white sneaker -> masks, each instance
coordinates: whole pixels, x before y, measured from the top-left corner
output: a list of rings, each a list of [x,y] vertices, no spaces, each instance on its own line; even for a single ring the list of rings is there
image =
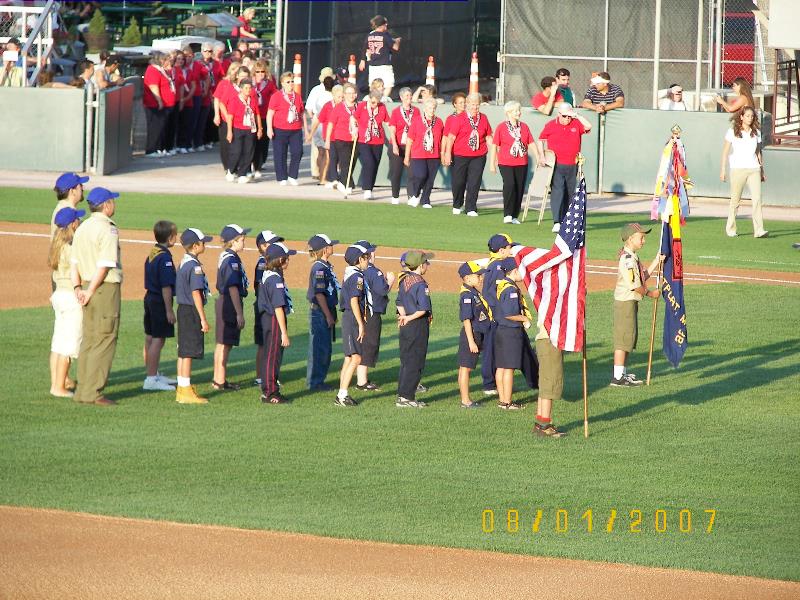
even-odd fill
[[[177,153],[183,154],[187,154],[188,153],[188,149],[186,148],[178,148],[177,151]]]
[[[328,182],[323,186],[327,189],[333,189],[337,187],[337,183],[339,182]]]
[[[363,193],[363,198],[364,200],[368,200],[372,199],[372,191],[370,190],[364,190]]]
[[[468,217],[478,217],[478,215],[477,211],[470,211],[466,213]]]
[[[520,225],[522,223],[516,218],[512,218],[511,223],[512,224],[516,225]]]
[[[246,184],[250,182],[250,180],[246,175],[244,176],[239,176],[237,180],[237,183],[242,184]]]
[[[213,143],[209,143],[204,146],[205,151],[206,150],[210,150],[213,149],[214,145]]]
[[[452,210],[452,214],[454,215],[458,215],[462,214],[463,210],[464,209],[458,208],[453,208]]]
[[[166,383],[158,379],[156,375],[152,377],[146,377],[143,384],[143,390],[148,391],[175,391],[175,386]]]
[[[736,232],[732,233],[728,232],[727,235],[729,237],[736,237],[739,235]]]
[[[158,151],[156,151],[145,155],[145,157],[150,158],[160,158],[161,156],[160,152]]]
[[[288,177],[288,181],[289,185],[296,186],[300,185],[299,184],[297,180],[291,177]]]
[[[256,171],[252,174],[254,178],[259,179],[263,176],[262,175],[261,171]]]
[[[278,182],[280,186],[286,186],[287,184],[287,180],[282,180]]]
[[[157,372],[156,378],[165,383],[169,385],[174,385],[178,384],[176,379],[172,379],[165,376],[159,372],[158,374]]]
[[[512,221],[512,217],[510,216],[504,216],[503,221],[504,224],[510,224]]]
[[[400,201],[399,197],[392,197],[391,200],[391,204],[396,205],[397,205],[401,202]]]
[[[232,173],[229,171],[227,171],[225,177],[226,181],[231,182],[232,182],[235,180],[236,176]]]
[[[349,195],[353,193],[353,189],[352,187],[348,187],[347,189],[346,187],[344,191],[345,195]]]
[[[165,152],[165,155],[170,156],[174,156],[177,152],[177,150],[173,149],[170,150]]]
[[[157,151],[159,155],[159,156],[164,157],[168,156],[168,153],[164,150],[159,150]]]
[[[423,204],[422,207],[424,209],[430,209],[433,207],[429,204]]]
[[[413,196],[408,199],[407,204],[408,206],[413,207],[417,207],[419,204],[419,199]]]
[[[560,229],[560,223],[555,223],[552,228],[551,231],[554,233],[558,232]]]
[[[189,147],[187,148],[186,149],[187,153],[192,153],[196,152],[195,148],[193,147]]]

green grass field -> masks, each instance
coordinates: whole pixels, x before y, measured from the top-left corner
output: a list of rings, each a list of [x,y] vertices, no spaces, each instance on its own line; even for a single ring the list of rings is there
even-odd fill
[[[170,393],[141,393],[141,308],[139,302],[125,302],[119,344],[108,394],[121,402],[116,408],[86,407],[48,397],[47,360],[53,315],[48,307],[0,311],[4,371],[0,389],[0,503],[169,520],[321,534],[329,536],[460,547],[661,566],[800,580],[798,504],[800,493],[798,417],[800,289],[749,285],[692,285],[686,291],[690,347],[680,370],[672,370],[657,351],[653,386],[634,389],[608,388],[611,366],[611,293],[588,295],[590,434],[584,439],[579,355],[567,357],[565,399],[553,407],[557,423],[570,433],[561,440],[541,440],[529,434],[536,408],[510,414],[488,405],[480,411],[459,410],[455,372],[458,326],[455,294],[434,294],[435,319],[424,382],[431,387],[424,411],[396,410],[397,334],[387,323],[380,363],[372,378],[384,385],[383,393],[356,396],[363,404],[351,410],[335,408],[329,396],[303,390],[307,345],[307,312],[301,301],[289,324],[292,341],[281,377],[292,405],[262,406],[255,387],[228,394],[210,392],[212,340],[207,336],[207,358],[196,367],[193,380],[211,400],[210,406],[180,406]],[[120,226],[148,227],[147,203],[159,202],[159,216],[176,218],[191,209],[198,226],[216,233],[221,223],[210,214],[215,204],[230,207],[225,220],[272,227],[291,239],[309,236],[295,215],[318,211],[320,228],[345,240],[365,235],[385,244],[402,245],[409,217],[395,218],[396,228],[359,229],[353,204],[257,201],[195,198],[181,200],[130,194],[120,204]],[[481,250],[493,228],[479,219],[480,233],[458,229],[412,232],[419,246]],[[49,194],[30,191],[13,203],[5,189],[0,194],[3,219],[47,222]],[[613,233],[624,216],[590,215],[590,244],[613,250]],[[245,334],[243,346],[231,354],[230,379],[247,383],[254,376],[254,348]],[[646,340],[629,361],[633,371],[645,376]],[[718,255],[729,241],[716,234],[702,243]],[[174,375],[174,345],[164,351],[164,371]],[[337,344],[329,382],[334,383],[342,357]],[[640,330],[649,332],[650,310],[640,311]],[[721,227],[719,220],[696,224],[710,234]],[[494,512],[494,532],[483,531],[488,509]],[[770,223],[771,230],[791,231],[794,224]],[[710,534],[708,509],[717,511]],[[528,402],[532,394],[519,391],[516,398]],[[519,513],[519,530],[514,532],[514,509]],[[537,532],[532,528],[539,509],[542,513]],[[384,215],[393,207],[374,207]]]

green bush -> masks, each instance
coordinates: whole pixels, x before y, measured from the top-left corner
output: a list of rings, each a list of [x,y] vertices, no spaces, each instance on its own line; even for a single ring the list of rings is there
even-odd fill
[[[88,31],[92,34],[102,34],[106,33],[106,20],[100,9],[96,9],[90,21]]]
[[[142,40],[141,32],[139,28],[138,23],[135,17],[132,17],[129,24],[124,33],[121,40],[120,45],[128,47],[138,46],[141,44]]]

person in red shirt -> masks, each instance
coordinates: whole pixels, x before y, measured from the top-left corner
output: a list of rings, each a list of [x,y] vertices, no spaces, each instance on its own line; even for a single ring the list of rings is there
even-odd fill
[[[230,64],[227,72],[225,78],[220,81],[215,90],[213,95],[214,101],[213,107],[214,113],[213,123],[218,127],[218,131],[220,148],[220,157],[222,165],[226,172],[226,179],[232,179],[229,161],[229,146],[227,140],[227,115],[225,103],[228,95],[233,91],[237,75],[241,67],[240,63],[235,62]]]
[[[444,122],[435,115],[437,104],[436,99],[431,97],[426,99],[423,103],[423,113],[417,115],[412,123],[407,136],[404,155],[404,164],[410,168],[414,188],[411,192],[413,198],[408,201],[409,206],[415,207],[421,202],[423,208],[431,209],[430,196],[438,169],[441,163],[441,147],[444,129]]]
[[[360,103],[356,110],[356,120],[358,124],[358,149],[361,166],[361,184],[364,200],[372,199],[372,193],[385,141],[385,132],[384,128],[389,119],[388,113],[382,101],[383,94],[378,91],[371,91],[367,100]]]
[[[581,147],[581,136],[591,131],[591,123],[579,115],[568,103],[564,102],[558,106],[558,117],[546,123],[538,138],[547,142],[548,148],[555,153],[556,161],[552,179],[550,196],[551,200],[551,209],[554,223],[552,231],[557,232],[568,208],[571,196],[576,187],[577,169],[576,159]]]
[[[328,121],[326,135],[326,148],[333,151],[334,156],[338,173],[338,180],[337,187],[342,194],[346,196],[352,192],[352,188],[347,187],[351,180],[353,164],[351,160],[354,147],[357,143],[358,133],[358,125],[355,117],[356,113],[357,88],[352,84],[344,84],[343,101],[332,109]]]
[[[232,171],[238,178],[238,184],[249,183],[248,172],[252,164],[253,152],[256,139],[263,137],[262,123],[257,104],[257,99],[253,99],[253,85],[251,79],[245,78],[238,84],[238,93],[228,95],[228,100],[226,104],[227,124],[227,140],[230,145],[230,163]]]
[[[544,164],[528,125],[521,121],[521,106],[519,102],[512,101],[505,104],[504,108],[507,119],[496,127],[493,137],[493,143],[490,147],[489,163],[491,172],[495,174],[498,163],[503,183],[504,223],[521,224],[518,219],[528,174],[529,150],[538,164]]]
[[[452,164],[452,176],[453,214],[458,215],[466,208],[467,216],[478,217],[477,202],[480,185],[488,151],[488,145],[492,143],[492,129],[487,117],[479,111],[481,95],[473,92],[466,97],[466,110],[455,118],[448,133],[448,149],[443,158],[443,164],[448,165]]]
[[[251,7],[244,10],[238,18],[240,23],[237,27],[233,27],[231,31],[231,38],[244,38],[244,41],[248,41],[252,39],[258,40],[258,36],[254,33],[254,29],[251,25],[251,21],[255,18],[256,10]],[[251,47],[255,47],[252,44]]]
[[[189,47],[183,52],[175,52],[173,74],[178,95],[178,110],[176,141],[176,153],[187,154],[192,145],[194,110],[194,93],[197,86],[195,74],[192,66],[193,53]]]
[[[186,145],[187,152],[195,152],[204,146],[203,137],[210,104],[203,105],[209,83],[209,71],[205,64],[202,60],[196,60],[192,48],[187,46],[182,50],[186,61],[186,68],[189,72],[194,84],[191,95],[191,99],[189,119],[187,126]],[[203,44],[210,49],[211,45],[207,43]]]
[[[213,104],[214,100],[213,95],[219,82],[225,77],[226,69],[223,65],[222,60],[225,45],[220,42],[211,43],[207,42],[202,45],[202,61],[208,72],[208,85],[205,90],[202,102],[201,115],[199,119],[199,129],[203,129],[199,145],[195,139],[196,150],[209,150],[213,148],[213,143],[218,141],[218,128],[214,122]]]
[[[550,115],[554,107],[565,101],[559,90],[559,85],[556,79],[551,76],[547,76],[542,79],[540,83],[542,91],[531,97],[531,104],[533,108],[546,115]]]
[[[298,185],[299,167],[303,152],[303,140],[308,137],[308,131],[303,102],[299,94],[294,92],[294,75],[290,72],[284,72],[280,78],[281,89],[270,98],[267,115],[267,135],[273,142],[273,157],[276,177],[280,185]],[[291,157],[287,172],[287,150]]]
[[[324,157],[324,163],[320,171],[321,177],[320,184],[328,188],[333,188],[338,178],[334,148],[330,147],[326,139],[327,126],[330,119],[331,112],[335,107],[343,101],[344,91],[342,85],[334,85],[331,89],[332,100],[325,103],[313,120],[311,128],[312,137],[317,126],[322,131],[323,146],[319,147],[320,155]]]
[[[408,133],[414,118],[419,116],[420,112],[418,108],[412,105],[412,93],[410,88],[404,87],[399,90],[400,105],[393,110],[389,122],[391,145],[387,152],[389,157],[390,163],[389,175],[392,189],[392,204],[399,204],[401,182],[404,171],[404,156]],[[407,181],[408,202],[410,206],[414,198],[410,172]]]
[[[146,151],[146,156],[151,158],[168,156],[167,152],[163,150],[165,142],[165,130],[170,110],[175,107],[176,95],[175,85],[170,74],[173,65],[172,57],[168,54],[158,52],[154,54],[144,74],[143,81],[143,102],[147,124]]]
[[[270,99],[277,89],[268,71],[267,62],[260,60],[254,64],[254,70],[253,89],[256,95],[259,113],[262,123],[266,120],[268,109]],[[253,160],[252,170],[255,178],[261,178],[261,170],[267,158],[269,150],[269,137],[263,135],[256,139]]]

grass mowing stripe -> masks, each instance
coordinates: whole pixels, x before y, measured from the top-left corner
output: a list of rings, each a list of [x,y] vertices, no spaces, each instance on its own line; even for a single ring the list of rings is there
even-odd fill
[[[192,194],[182,196],[136,193],[124,193],[118,203],[117,223],[122,228],[150,230],[157,219],[173,219],[181,230],[188,226],[197,227],[214,235],[227,223],[235,222],[255,230],[270,229],[291,240],[306,240],[320,229],[347,243],[365,238],[378,245],[485,253],[488,237],[503,230],[525,244],[550,247],[554,240],[548,226],[537,227],[533,220],[520,226],[503,225],[501,209],[482,209],[482,218],[453,217],[448,207],[436,207],[428,212],[403,206],[354,202],[214,197]],[[770,236],[766,239],[754,239],[746,235],[748,225],[742,224],[740,237],[731,240],[724,235],[724,219],[699,217],[690,219],[684,230],[684,260],[686,264],[751,268],[778,271],[800,271],[797,252],[790,244],[800,238],[800,225],[791,222],[769,221]],[[48,223],[52,213],[54,200],[52,191],[0,188],[0,220]],[[647,221],[644,215],[607,214],[591,212],[587,219],[587,244],[589,260],[616,260],[621,244],[619,233],[621,226],[632,220]],[[657,252],[658,232],[654,230],[642,257],[651,257]],[[752,260],[762,258],[770,262],[753,264]]]
[[[291,406],[262,406],[255,387],[229,394],[209,394],[213,404],[203,407],[177,406],[172,393],[142,393],[140,303],[126,302],[109,394],[122,402],[114,409],[85,407],[47,397],[47,352],[52,314],[45,308],[0,311],[5,375],[0,385],[0,503],[160,519],[312,533],[340,537],[440,545],[694,569],[799,580],[798,554],[798,406],[790,390],[799,388],[797,357],[800,346],[797,315],[777,309],[800,302],[800,291],[757,286],[710,285],[687,288],[690,345],[682,367],[672,371],[657,351],[651,388],[619,389],[607,387],[611,371],[611,293],[588,296],[590,416],[591,438],[582,437],[580,356],[566,356],[565,400],[554,403],[554,417],[571,435],[561,440],[539,440],[529,434],[535,408],[511,414],[488,405],[480,411],[458,410],[455,351],[459,329],[456,294],[435,294],[431,349],[423,381],[431,387],[424,411],[399,410],[393,406],[398,362],[396,330],[387,322],[380,361],[373,378],[384,386],[354,410],[335,409],[330,395],[304,391],[308,315],[302,305],[288,321],[292,339],[281,374]],[[247,343],[232,352],[230,380],[248,382],[253,376],[254,348]],[[208,392],[213,363],[209,354],[193,375],[202,393]],[[631,369],[643,376],[646,341],[631,356]],[[481,513],[494,510],[494,532],[482,532]],[[174,344],[164,349],[164,371],[174,373]],[[691,510],[692,532],[680,532],[680,510]],[[519,510],[519,531],[508,532],[508,510]],[[715,529],[706,534],[707,508],[717,510]],[[665,510],[666,533],[655,530],[657,510]],[[329,382],[333,382],[342,359],[338,345]],[[566,532],[557,531],[559,510],[567,511]],[[586,509],[593,510],[593,532],[587,532]],[[543,511],[538,533],[531,530],[538,509]],[[618,511],[610,534],[605,530],[612,510]],[[517,399],[530,399],[530,393],[518,391]],[[650,326],[642,310],[642,331]]]

